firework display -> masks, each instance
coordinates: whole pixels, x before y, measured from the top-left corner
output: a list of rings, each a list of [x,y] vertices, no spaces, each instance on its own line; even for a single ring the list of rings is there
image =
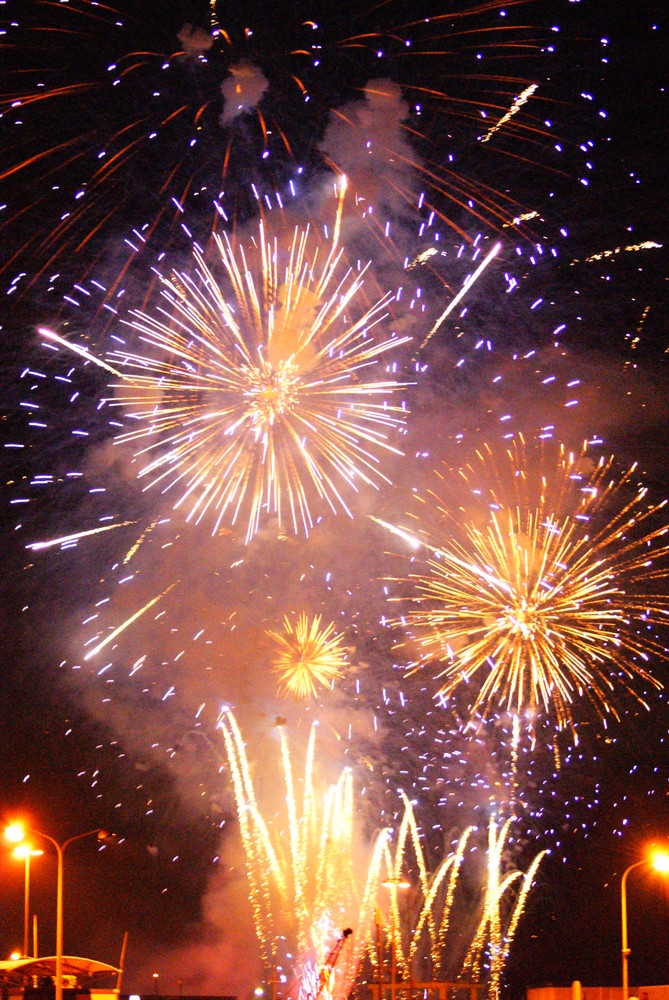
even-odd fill
[[[598,0],[458,0],[446,10],[441,2],[230,4],[168,0],[159,16],[130,2],[8,0],[0,45],[7,69],[0,86],[2,289],[10,308],[2,318],[6,539],[8,736],[0,789],[8,801],[77,816],[64,790],[68,768],[97,825],[118,830],[131,885],[131,988],[186,992],[316,1000],[391,995],[414,986],[443,999],[442,982],[473,983],[495,1000],[540,978],[558,982],[567,967],[549,960],[551,941],[569,938],[556,916],[595,837],[606,863],[587,887],[599,927],[607,893],[643,834],[658,842],[667,724],[669,577],[665,455],[665,252],[647,198],[657,172],[647,132],[624,123],[628,33],[643,41],[644,72],[635,74],[639,120],[659,128],[666,115],[659,19],[630,5],[629,20]]]

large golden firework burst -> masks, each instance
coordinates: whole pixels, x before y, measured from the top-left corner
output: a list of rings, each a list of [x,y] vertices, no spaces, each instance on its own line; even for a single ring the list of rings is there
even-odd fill
[[[333,623],[321,628],[321,615],[315,615],[310,623],[307,613],[301,613],[294,623],[287,615],[284,619],[284,630],[280,632],[266,632],[276,642],[276,651],[272,664],[273,671],[279,676],[280,688],[285,695],[298,699],[308,699],[317,695],[319,686],[329,687],[334,679],[342,675],[346,660],[342,634],[335,634],[335,627]]]
[[[549,475],[545,461],[529,462],[522,448],[508,450],[502,469],[488,446],[477,453],[477,462],[454,473],[438,473],[442,486],[421,500],[420,530],[388,527],[427,554],[419,569],[401,581],[408,609],[396,623],[403,626],[408,637],[399,647],[418,652],[409,669],[438,662],[439,695],[446,699],[465,684],[473,683],[472,718],[485,718],[498,709],[519,713],[545,711],[554,715],[559,728],[574,727],[574,701],[584,698],[602,719],[609,715],[619,718],[615,694],[626,691],[647,708],[644,689],[662,688],[649,663],[652,657],[666,660],[669,654],[656,629],[667,622],[669,603],[666,586],[669,528],[661,513],[667,501],[652,505],[634,467],[617,477],[612,458],[595,460],[561,451]],[[458,501],[452,484],[459,483]]]
[[[380,454],[399,453],[396,437],[407,416],[403,404],[390,401],[402,388],[383,359],[389,351],[408,340],[386,329],[390,292],[369,306],[364,304],[361,292],[367,268],[346,267],[336,234],[322,249],[307,229],[296,228],[286,242],[268,238],[262,223],[250,252],[215,235],[223,277],[217,277],[197,250],[195,276],[175,272],[163,282],[163,304],[153,313],[131,312],[132,338],[127,350],[116,348],[106,356],[120,380],[115,384],[112,404],[125,410],[127,428],[116,440],[134,445],[139,478],[151,488],[176,495],[175,508],[184,507],[195,522],[211,516],[215,533],[223,519],[245,522],[247,542],[257,531],[264,513],[307,535],[314,522],[313,507],[350,512],[345,495],[365,484],[376,487],[388,480],[381,467]]]

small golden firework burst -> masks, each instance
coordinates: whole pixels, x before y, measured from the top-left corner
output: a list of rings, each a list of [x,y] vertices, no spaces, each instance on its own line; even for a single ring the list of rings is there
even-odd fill
[[[279,676],[279,691],[286,697],[305,699],[316,697],[319,685],[329,687],[334,680],[342,675],[346,660],[346,654],[342,644],[343,633],[336,634],[333,622],[322,628],[320,615],[315,615],[312,620],[303,611],[294,622],[285,615],[282,632],[266,631],[276,644],[276,651],[272,664],[273,672]]]

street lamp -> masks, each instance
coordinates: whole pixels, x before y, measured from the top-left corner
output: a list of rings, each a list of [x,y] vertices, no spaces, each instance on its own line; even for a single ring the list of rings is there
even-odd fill
[[[401,926],[399,919],[397,896],[397,890],[407,890],[411,888],[411,883],[401,877],[393,877],[384,880],[381,885],[391,891],[391,1000],[395,1000],[396,992],[396,939],[398,930]]]
[[[627,909],[626,886],[627,878],[631,870],[641,866],[649,865],[662,874],[669,873],[669,853],[657,850],[653,853],[649,859],[644,859],[631,865],[624,871],[621,882],[621,916],[622,938],[622,1000],[628,1000],[629,995],[628,974],[628,961],[631,951],[628,946],[627,923]]]
[[[19,843],[24,839],[26,832],[45,839],[55,848],[57,856],[57,894],[56,917],[56,937],[55,1000],[63,1000],[63,980],[62,971],[63,949],[63,862],[65,849],[73,842],[95,834],[101,842],[109,836],[102,828],[96,828],[74,836],[61,843],[59,843],[49,835],[35,830],[25,830],[20,823],[9,825],[5,830],[5,836],[10,842]]]
[[[16,857],[24,860],[25,871],[24,880],[24,932],[23,957],[29,957],[28,947],[29,937],[29,910],[30,862],[30,858],[43,855],[43,851],[39,849],[35,849],[26,844],[19,844],[12,853]]]

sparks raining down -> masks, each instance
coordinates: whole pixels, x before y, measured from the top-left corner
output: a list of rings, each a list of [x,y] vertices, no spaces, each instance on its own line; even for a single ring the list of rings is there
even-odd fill
[[[451,131],[456,123],[465,141],[478,135],[480,118],[472,110],[476,102],[486,117],[498,116],[501,101],[506,101],[504,62],[519,89],[546,75],[545,62],[553,59],[546,32],[525,24],[494,24],[500,3],[470,2],[461,11],[436,14],[429,4],[407,22],[405,5],[391,1],[379,20],[374,5],[352,5],[349,17],[330,5],[315,4],[324,17],[306,21],[302,5],[285,9],[280,29],[258,9],[210,4],[197,25],[179,23],[176,5],[161,18],[136,17],[136,4],[122,0],[109,4],[36,2],[24,18],[17,10],[2,37],[3,71],[0,106],[4,158],[0,177],[25,194],[2,225],[7,243],[0,273],[18,270],[9,287],[13,294],[64,267],[78,271],[92,260],[105,261],[110,234],[152,211],[147,192],[166,194],[148,220],[149,238],[162,247],[178,233],[184,203],[224,185],[230,198],[246,211],[250,204],[246,182],[250,175],[259,186],[272,188],[292,174],[325,163],[318,141],[331,114],[347,115],[340,107],[346,91],[392,75],[415,105],[410,130],[420,136],[422,107],[448,108]],[[416,160],[426,186],[444,194],[457,213],[464,200],[474,217],[499,218],[499,202],[513,200],[472,180],[468,170],[455,176],[439,162],[423,164]],[[469,69],[471,39],[490,45],[491,30],[497,40],[489,71],[472,75]],[[466,98],[435,90],[433,65],[442,76],[444,64],[468,82]],[[531,118],[515,128],[514,140],[548,148],[546,127]],[[517,45],[533,63],[529,75],[518,78]],[[386,152],[399,164],[407,150],[393,142]],[[348,35],[340,29],[345,22],[354,30]]]
[[[480,142],[488,142],[494,133],[498,131],[508,121],[513,117],[534,93],[538,88],[538,84],[532,84],[523,91],[514,101],[508,111],[496,124],[491,127],[485,135],[481,138]]]
[[[286,615],[283,632],[268,631],[268,635],[276,642],[276,654],[272,662],[273,671],[279,676],[280,687],[285,695],[298,699],[316,698],[319,684],[327,689],[335,679],[341,676],[346,662],[345,652],[342,647],[342,633],[334,635],[335,627],[333,623],[321,629],[321,616],[316,614],[310,623],[306,613],[301,613],[294,624]]]
[[[609,715],[619,719],[614,695],[625,691],[648,709],[640,684],[659,690],[662,685],[646,666],[651,654],[667,660],[667,650],[656,634],[656,625],[666,623],[668,610],[666,587],[669,528],[662,516],[666,501],[653,505],[647,501],[647,489],[637,481],[635,466],[616,479],[613,460],[601,458],[594,467],[585,452],[578,456],[561,451],[553,473],[534,475],[518,449],[507,453],[506,476],[491,490],[488,508],[458,505],[451,492],[456,477],[439,474],[443,487],[421,502],[421,524],[429,514],[438,534],[390,528],[394,533],[431,552],[423,569],[404,581],[411,607],[400,620],[409,638],[400,645],[420,652],[410,669],[438,662],[441,699],[447,699],[463,685],[484,677],[475,694],[471,714],[485,720],[498,707],[519,715],[543,710],[555,715],[559,729],[569,728],[577,738],[573,707],[577,698],[589,704],[603,721]],[[489,480],[496,464],[491,449],[478,452],[478,465],[459,471],[475,503],[481,474]]]
[[[182,272],[163,284],[164,304],[153,314],[135,311],[129,324],[145,351],[115,350],[109,358],[124,376],[114,387],[113,405],[123,408],[134,425],[116,440],[137,446],[136,457],[142,464],[138,476],[150,487],[178,494],[174,508],[187,507],[189,521],[212,516],[214,534],[227,514],[233,523],[247,514],[246,541],[258,531],[262,513],[275,516],[280,526],[288,520],[294,533],[308,534],[314,522],[314,499],[351,514],[343,492],[389,481],[380,466],[379,453],[402,454],[392,441],[407,417],[403,405],[387,402],[403,388],[394,378],[372,378],[380,359],[409,340],[386,333],[374,336],[375,328],[387,324],[390,293],[365,310],[360,301],[365,271],[342,268],[342,250],[333,239],[322,262],[307,229],[295,229],[285,254],[276,239],[269,241],[261,224],[256,262],[225,238],[215,238],[233,301],[196,250],[196,279]]]
[[[389,832],[382,829],[371,851],[366,880],[357,877],[354,861],[354,798],[352,773],[345,768],[336,784],[329,787],[322,798],[317,795],[315,772],[316,725],[312,727],[306,754],[301,797],[297,792],[289,746],[282,727],[280,731],[282,774],[285,790],[286,812],[267,823],[260,810],[241,733],[232,712],[225,710],[220,719],[235,796],[241,837],[245,854],[251,904],[263,962],[267,971],[280,971],[282,942],[298,949],[302,958],[311,945],[312,931],[325,917],[357,927],[353,937],[354,946],[341,981],[333,992],[339,997],[346,997],[352,985],[364,950],[368,943],[382,859]]]

